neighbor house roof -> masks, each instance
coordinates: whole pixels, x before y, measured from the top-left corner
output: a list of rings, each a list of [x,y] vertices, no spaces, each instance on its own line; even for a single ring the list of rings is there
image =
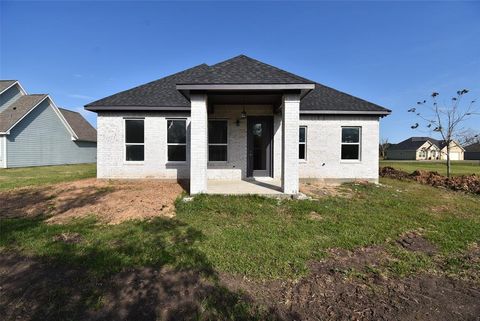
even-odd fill
[[[428,141],[434,144],[438,147],[437,142],[438,141],[429,137],[411,137],[397,144],[393,144],[389,146],[389,150],[416,150],[420,148],[423,144]]]
[[[309,85],[311,89],[302,99],[300,105],[300,111],[306,113],[353,113],[377,114],[382,115],[389,114],[390,110],[315,82],[248,57],[241,55],[211,66],[203,64],[149,83],[112,95],[88,104],[84,107],[91,110],[190,110],[190,101],[178,90],[178,86],[202,84],[210,85],[215,84],[258,84]]]
[[[10,87],[18,81],[14,80],[0,80],[0,93],[1,93]]]
[[[478,143],[474,143],[469,145],[465,147],[465,151],[468,152],[480,152],[480,143],[476,142]]]
[[[77,137],[77,140],[82,141],[93,142],[97,142],[97,134],[96,130],[80,113],[69,110],[62,108],[58,108],[60,112],[61,112],[65,119],[72,129]]]
[[[45,94],[33,94],[21,96],[0,113],[0,132],[6,132],[20,120],[28,113],[37,105],[48,96]]]
[[[436,146],[441,149],[442,149],[447,145],[445,141],[443,140],[439,140],[429,137],[411,137],[397,144],[392,144],[389,148],[389,150],[416,150],[421,147],[424,143],[428,141]],[[463,147],[459,145],[456,141],[452,141],[456,144],[461,148],[463,149]]]

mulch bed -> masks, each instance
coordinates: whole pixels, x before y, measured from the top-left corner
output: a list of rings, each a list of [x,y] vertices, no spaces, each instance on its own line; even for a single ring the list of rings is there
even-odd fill
[[[451,190],[468,192],[476,194],[480,194],[480,177],[475,174],[449,177],[444,176],[435,171],[431,171],[417,170],[410,174],[404,171],[398,170],[392,167],[380,167],[380,176],[385,177],[403,180],[411,180],[416,181],[422,184],[451,189]]]

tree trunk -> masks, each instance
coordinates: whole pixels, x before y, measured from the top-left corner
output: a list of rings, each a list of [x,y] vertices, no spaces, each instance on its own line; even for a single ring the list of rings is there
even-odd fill
[[[447,146],[447,177],[450,177],[451,173],[451,169],[450,152],[450,143],[448,143]]]

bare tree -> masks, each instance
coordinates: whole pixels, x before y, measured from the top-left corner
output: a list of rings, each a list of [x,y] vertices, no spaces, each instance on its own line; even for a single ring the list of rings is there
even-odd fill
[[[385,159],[386,157],[386,152],[389,146],[390,146],[389,139],[387,138],[382,138],[380,141],[380,152],[382,159]]]
[[[459,136],[463,129],[461,127],[465,120],[474,115],[478,114],[474,108],[475,100],[473,100],[467,104],[461,104],[464,97],[469,91],[468,89],[458,90],[456,96],[451,98],[450,103],[443,103],[440,106],[438,99],[439,93],[435,92],[431,93],[431,101],[424,100],[417,102],[417,107],[411,108],[407,111],[414,114],[422,121],[426,122],[425,126],[431,131],[438,132],[446,145],[447,169],[447,176],[450,177],[451,171],[450,151],[452,142]],[[420,127],[419,123],[416,123],[410,127],[415,130]]]
[[[475,143],[480,143],[480,133],[471,129],[468,129],[461,132],[457,135],[457,139],[459,143],[463,146],[466,146]]]

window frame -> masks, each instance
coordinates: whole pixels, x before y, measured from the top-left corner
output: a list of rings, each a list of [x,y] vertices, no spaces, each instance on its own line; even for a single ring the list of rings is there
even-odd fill
[[[216,118],[212,119],[208,119],[207,126],[207,153],[208,163],[215,164],[224,164],[228,163],[229,157],[228,147],[229,143],[229,124],[228,119]],[[227,132],[226,135],[226,139],[227,137],[226,143],[209,143],[208,131],[209,125],[211,121],[214,122],[225,122],[227,126],[226,127]],[[226,160],[224,161],[211,161],[210,158],[210,154],[209,150],[210,146],[226,146]]]
[[[343,162],[350,163],[361,162],[362,158],[362,127],[360,126],[342,126],[341,129],[341,133],[340,138],[341,142],[340,149],[340,161]],[[346,159],[342,158],[342,149],[343,145],[357,145],[358,147],[358,158],[356,159]],[[358,129],[358,133],[359,139],[357,143],[344,143],[343,140],[343,129],[348,129],[351,128]]]
[[[123,118],[123,122],[124,130],[123,129],[124,137],[124,155],[123,159],[125,164],[144,164],[145,160],[145,118],[139,117],[125,117],[127,118]],[[127,143],[127,127],[126,125],[127,121],[131,121],[132,120],[139,120],[143,121],[144,141],[143,143]],[[143,146],[144,150],[144,156],[143,160],[139,161],[131,160],[127,160],[127,146]]]
[[[302,143],[305,147],[304,148],[304,158],[298,158],[300,162],[306,162],[307,160],[307,150],[308,132],[308,126],[304,125],[300,125],[299,128],[299,149],[301,144],[302,146]],[[300,129],[303,128],[305,129],[305,140],[304,142],[300,142]]]
[[[166,152],[165,150],[166,156],[166,163],[169,164],[183,164],[187,163],[188,155],[188,151],[187,147],[188,143],[187,137],[188,139],[187,130],[187,118],[166,118]],[[185,124],[185,143],[169,143],[168,140],[168,121],[183,121]],[[170,161],[168,158],[168,152],[169,146],[185,146],[185,152],[186,150],[185,156],[185,160],[183,161]]]

